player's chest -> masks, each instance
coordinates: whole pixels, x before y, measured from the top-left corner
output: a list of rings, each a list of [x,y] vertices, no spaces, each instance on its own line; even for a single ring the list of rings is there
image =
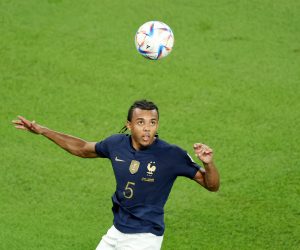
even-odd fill
[[[122,178],[120,179],[128,178],[128,176],[131,180],[135,180],[145,182],[154,182],[159,179],[163,178],[169,174],[169,168],[168,164],[154,154],[148,154],[138,153],[134,154],[130,153],[117,153],[117,152],[112,155],[111,160],[113,168],[115,174],[117,179]]]

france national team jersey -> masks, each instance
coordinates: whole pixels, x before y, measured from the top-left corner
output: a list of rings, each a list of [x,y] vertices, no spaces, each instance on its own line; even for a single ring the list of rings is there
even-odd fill
[[[163,235],[164,231],[164,207],[174,182],[177,176],[183,176],[193,178],[200,167],[191,159],[187,153],[177,146],[171,145],[157,137],[153,144],[145,149],[137,151],[131,146],[131,136],[124,134],[117,134],[111,136],[104,140],[97,143],[95,148],[99,157],[108,158],[111,160],[116,180],[116,190],[112,198],[114,218],[114,226],[120,231],[124,233],[152,233],[159,236]]]

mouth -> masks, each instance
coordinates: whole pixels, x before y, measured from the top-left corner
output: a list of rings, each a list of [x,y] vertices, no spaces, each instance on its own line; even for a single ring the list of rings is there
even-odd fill
[[[147,135],[143,135],[142,138],[143,141],[146,142],[150,141],[151,138],[149,134],[145,134]]]

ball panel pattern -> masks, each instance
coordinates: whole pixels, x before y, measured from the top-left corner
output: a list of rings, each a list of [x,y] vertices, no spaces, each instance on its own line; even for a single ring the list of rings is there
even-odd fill
[[[174,36],[172,31],[169,26],[162,22],[156,21],[150,21],[142,25],[138,30],[135,36],[135,44],[137,49],[140,54],[149,59],[156,60],[160,59],[168,55],[172,50],[174,43]]]

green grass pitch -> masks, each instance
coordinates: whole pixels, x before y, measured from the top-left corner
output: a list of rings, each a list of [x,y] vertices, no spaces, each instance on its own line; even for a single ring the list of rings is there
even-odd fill
[[[111,197],[115,185],[113,173],[109,161],[97,159],[82,159],[71,156],[44,138],[15,130],[10,122],[19,114],[54,129],[95,142],[119,130],[125,122],[128,107],[135,99],[146,98],[157,103],[160,109],[160,137],[185,149],[191,154],[193,142],[205,142],[215,150],[215,161],[221,174],[221,187],[219,193],[209,193],[190,180],[179,178],[175,184],[165,208],[166,230],[162,250],[221,249],[300,249],[300,145],[300,4],[298,0],[226,1],[211,0],[138,1],[104,0],[98,1],[36,0],[16,1],[0,0],[0,134],[1,142],[0,167],[0,249],[82,250],[95,248],[100,238],[112,224]],[[175,36],[175,45],[172,54],[160,61],[148,61],[138,54],[134,45],[134,35],[139,26],[148,20],[161,20],[171,27]]]

